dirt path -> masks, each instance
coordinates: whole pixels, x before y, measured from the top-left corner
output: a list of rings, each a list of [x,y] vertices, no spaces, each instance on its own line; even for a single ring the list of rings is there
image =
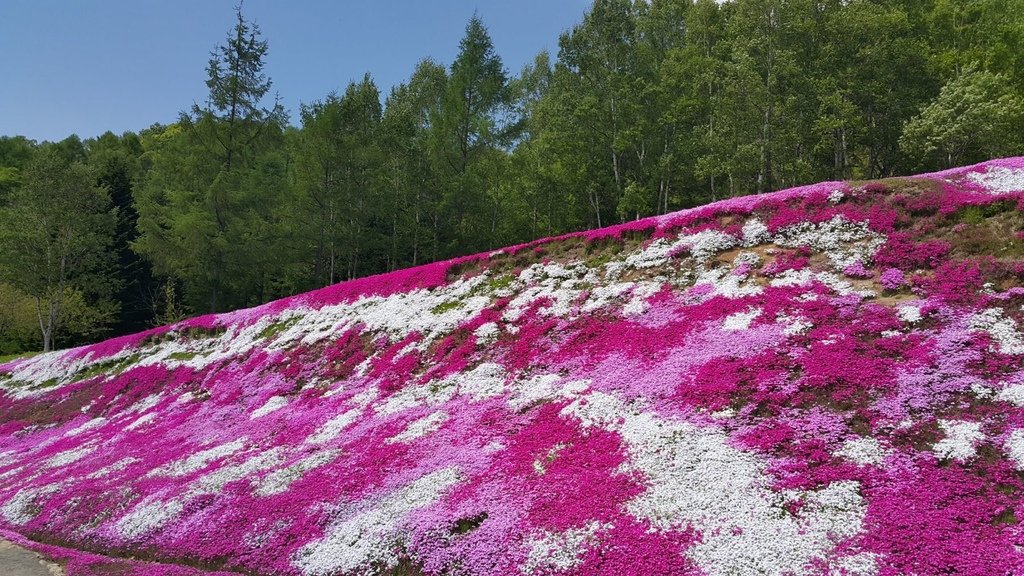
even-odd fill
[[[0,538],[0,574],[7,576],[63,576],[64,572],[59,565],[44,558],[36,553],[13,544]]]

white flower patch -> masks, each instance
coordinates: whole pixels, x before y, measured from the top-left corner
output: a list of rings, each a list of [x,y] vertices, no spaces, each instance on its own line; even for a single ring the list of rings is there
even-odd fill
[[[999,400],[1009,402],[1017,406],[1024,406],[1024,383],[1017,383],[1006,386],[995,396]]]
[[[288,399],[281,396],[271,396],[263,405],[252,412],[249,416],[250,420],[258,418],[282,408],[288,404]]]
[[[591,290],[586,302],[581,307],[582,313],[589,313],[605,307],[617,300],[632,289],[636,285],[631,282],[616,282],[606,285],[598,286]]]
[[[323,576],[340,573],[345,574],[369,569],[373,565],[377,570],[390,569],[398,565],[397,549],[404,543],[405,537],[401,528],[405,518],[410,512],[433,504],[450,488],[462,480],[458,468],[450,467],[429,474],[386,495],[365,509],[339,521],[329,527],[325,536],[300,548],[293,559],[293,564],[307,576]]]
[[[584,380],[564,381],[563,377],[557,374],[540,374],[527,379],[518,378],[512,384],[508,400],[509,407],[515,411],[520,411],[529,406],[538,404],[558,398],[574,398],[584,391],[589,387],[590,381]]]
[[[594,392],[565,407],[563,414],[575,416],[586,426],[596,426],[620,434],[628,448],[629,460],[626,471],[634,470],[646,479],[647,489],[625,506],[632,515],[649,520],[656,529],[676,529],[690,525],[701,533],[703,539],[686,553],[708,576],[730,576],[745,574],[772,576],[814,574],[811,564],[829,556],[840,542],[860,532],[866,508],[855,482],[840,482],[816,492],[796,492],[808,502],[807,510],[796,517],[785,510],[785,496],[773,491],[764,464],[755,455],[732,447],[726,434],[714,428],[700,428],[685,422],[667,420],[636,410],[611,395]]]
[[[952,459],[963,462],[973,458],[976,454],[976,444],[985,438],[981,430],[981,423],[977,422],[946,420],[940,420],[939,425],[946,437],[935,444],[933,450],[937,457],[943,459]]]
[[[57,492],[60,487],[59,483],[38,487],[19,490],[13,497],[0,508],[0,514],[9,522],[16,525],[22,525],[32,520],[39,513],[36,509],[38,499]]]
[[[751,218],[747,220],[742,228],[742,245],[746,247],[752,247],[769,241],[771,237],[768,227],[759,219],[755,218]]]
[[[287,310],[276,316],[266,316],[249,325],[232,324],[220,336],[182,343],[178,342],[166,343],[155,353],[140,360],[137,365],[161,363],[172,365],[185,365],[198,369],[233,358],[244,356],[258,346],[269,350],[288,348],[298,343],[309,345],[334,337],[340,332],[356,326],[362,326],[369,330],[385,332],[399,340],[416,331],[423,337],[419,345],[425,347],[436,338],[455,329],[463,322],[475,316],[491,302],[491,297],[472,293],[487,281],[487,271],[471,278],[463,278],[440,287],[401,292],[385,296],[362,296],[353,302],[326,306],[316,310],[299,307]],[[263,335],[265,330],[275,324],[286,324],[269,345]],[[177,362],[171,356],[177,352],[187,352],[195,356]]]
[[[770,286],[777,287],[807,286],[816,281],[828,287],[840,296],[855,294],[862,297],[870,297],[875,296],[874,292],[867,290],[858,291],[849,282],[834,274],[827,272],[813,272],[807,268],[800,270],[787,270],[770,281]],[[808,294],[806,300],[815,300],[816,296]]]
[[[776,317],[776,322],[784,326],[784,334],[788,336],[803,334],[807,332],[813,325],[810,321],[805,318],[795,317],[780,313]]]
[[[474,332],[478,345],[485,346],[490,344],[497,340],[500,333],[500,329],[497,323],[493,322],[486,322],[488,323],[481,324]]]
[[[582,528],[575,528],[560,532],[541,531],[538,535],[531,537],[527,543],[529,549],[526,561],[520,568],[524,574],[533,574],[539,572],[546,574],[556,571],[567,571],[578,566],[583,561],[583,555],[586,550],[585,546],[596,541],[596,535],[602,526],[598,521],[592,521]]]
[[[987,399],[992,398],[995,394],[994,390],[983,382],[972,382],[970,386],[971,391],[975,394],[975,396],[981,399]]]
[[[348,400],[350,404],[358,408],[364,409],[380,396],[380,392],[376,385],[368,387],[364,390],[356,394]]]
[[[828,197],[828,202],[834,205],[840,203],[844,197],[844,191],[841,189],[836,189],[831,191]]]
[[[141,400],[124,411],[130,413],[142,413],[157,405],[161,398],[161,394],[152,394]]]
[[[672,242],[665,238],[657,238],[651,242],[645,247],[627,256],[623,262],[626,267],[641,269],[651,268],[664,265],[668,262],[669,254],[680,244]]]
[[[507,375],[503,366],[496,363],[482,363],[469,371],[452,375],[448,377],[453,379],[459,393],[467,395],[476,400],[480,400],[497,396],[504,392]]]
[[[204,475],[196,481],[193,488],[189,491],[189,495],[195,495],[205,493],[217,494],[230,482],[240,480],[258,472],[278,466],[282,460],[283,447],[275,447],[270,450],[253,456],[241,463],[222,467]]]
[[[118,472],[133,464],[140,462],[141,460],[135,457],[125,457],[109,465],[99,469],[91,473],[86,477],[89,479],[97,479],[105,477],[115,472]]]
[[[36,397],[54,389],[50,385],[56,381],[56,388],[67,383],[67,376],[78,373],[87,368],[91,363],[91,354],[73,360],[69,360],[69,353],[74,350],[39,354],[18,363],[16,367],[10,372],[10,381],[0,382],[0,390],[13,399],[18,400]],[[115,359],[119,356],[126,357],[123,353],[109,359]],[[12,382],[18,383],[12,386]]]
[[[662,280],[657,279],[654,281],[639,282],[634,285],[630,295],[630,299],[623,307],[622,311],[624,316],[637,316],[646,312],[650,306],[646,300],[661,290],[663,284]]]
[[[701,271],[697,277],[695,285],[708,285],[712,286],[712,292],[707,296],[720,296],[732,299],[756,295],[763,292],[763,288],[755,282],[748,281],[743,277],[732,274],[730,269],[721,267]]]
[[[878,573],[878,555],[870,552],[859,553],[831,560],[829,566],[829,574],[845,576],[876,576]]]
[[[213,461],[230,455],[242,449],[245,445],[245,439],[241,438],[229,443],[214,447],[194,454],[184,459],[167,464],[150,472],[147,476],[183,476],[199,470],[203,468]]]
[[[872,232],[865,222],[852,222],[838,215],[828,221],[816,224],[803,222],[785,227],[777,232],[772,240],[779,246],[797,248],[803,246],[808,246],[825,254],[839,271],[855,263],[869,261],[886,241],[886,236]]]
[[[1024,338],[1018,330],[1014,320],[1005,316],[999,308],[990,308],[972,316],[970,323],[970,329],[986,331],[995,342],[1000,353],[1011,355],[1024,354]]]
[[[299,479],[308,472],[333,460],[342,453],[339,449],[330,449],[314,454],[303,459],[290,466],[274,471],[263,478],[256,488],[255,493],[260,496],[269,496],[286,491],[292,483]]]
[[[162,501],[155,499],[147,499],[140,503],[129,513],[119,519],[114,525],[114,530],[123,538],[127,540],[134,540],[162,526],[180,514],[184,508],[184,501],[177,499]]]
[[[98,417],[90,420],[77,427],[67,431],[64,435],[65,438],[77,435],[81,433],[101,426],[107,422],[107,419],[103,417]]]
[[[1024,429],[1016,429],[1008,437],[1005,443],[1005,448],[1008,455],[1016,464],[1017,470],[1024,470]]]
[[[982,186],[989,192],[993,194],[1002,194],[1021,191],[1024,191],[1024,169],[1016,169],[994,166],[989,166],[986,172],[973,172],[967,175],[967,179],[974,183]]]
[[[452,378],[438,379],[425,384],[412,381],[397,392],[388,397],[374,407],[374,411],[380,415],[391,415],[422,406],[434,406],[446,403],[454,397],[457,391],[455,384],[456,380]]]
[[[357,419],[362,412],[362,408],[354,408],[332,418],[326,422],[313,434],[305,440],[306,443],[315,445],[329,442],[335,439],[343,430]]]
[[[437,431],[448,418],[448,414],[442,411],[438,411],[414,421],[409,424],[404,431],[386,441],[388,443],[409,442]]]
[[[726,331],[738,331],[747,330],[752,322],[762,314],[761,308],[756,308],[747,311],[734,313],[726,317],[723,323],[722,329]]]
[[[901,321],[909,323],[915,323],[921,320],[922,317],[920,308],[912,305],[905,305],[897,308],[897,315]]]
[[[56,468],[66,466],[75,462],[81,459],[95,451],[96,446],[92,445],[84,445],[80,447],[61,452],[47,459],[42,466],[45,468]]]
[[[877,439],[870,437],[847,440],[835,454],[860,465],[877,465],[881,464],[886,456],[886,452]]]
[[[124,431],[131,431],[150,423],[155,420],[157,414],[155,412],[151,412],[143,415],[138,418],[125,427]]]

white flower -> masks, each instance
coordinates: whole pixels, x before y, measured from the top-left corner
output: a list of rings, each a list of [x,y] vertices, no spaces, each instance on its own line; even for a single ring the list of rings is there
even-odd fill
[[[741,574],[772,576],[807,574],[812,561],[825,559],[841,541],[860,532],[866,508],[855,481],[834,483],[817,492],[796,493],[807,501],[806,510],[796,517],[785,510],[785,496],[773,490],[771,477],[765,472],[766,464],[753,454],[733,448],[726,434],[714,428],[701,428],[683,421],[666,420],[628,405],[613,396],[594,391],[568,405],[561,413],[578,418],[585,427],[595,426],[618,433],[625,442],[629,459],[625,472],[636,471],[646,482],[646,490],[625,505],[627,510],[636,517],[649,520],[655,529],[674,529],[690,526],[699,531],[703,539],[685,552],[708,576],[731,576]]]
[[[870,464],[874,465],[881,464],[885,457],[885,452],[877,439],[869,437],[865,437],[846,441],[836,454],[853,462],[860,465],[865,465]]]
[[[754,319],[758,317],[762,314],[762,310],[758,308],[752,309],[745,312],[737,312],[726,317],[722,329],[726,331],[738,331],[747,330]]]
[[[1008,455],[1017,465],[1017,470],[1024,470],[1024,429],[1016,429],[1008,437],[1005,443],[1005,447]]]
[[[414,421],[407,426],[405,430],[392,438],[388,439],[386,443],[409,442],[419,438],[438,430],[441,426],[448,418],[447,412],[439,411]]]
[[[940,420],[939,425],[946,437],[935,444],[933,450],[937,457],[945,459],[954,459],[962,462],[973,458],[976,454],[976,444],[985,438],[981,430],[981,423],[977,422],[946,420]]]
[[[235,440],[235,441],[193,454],[184,459],[167,464],[150,472],[148,476],[182,476],[200,470],[213,461],[230,455],[245,447],[245,438]]]
[[[1011,318],[1004,316],[1003,311],[997,308],[989,308],[973,316],[970,321],[970,329],[986,331],[995,342],[1000,353],[1011,355],[1024,354],[1024,340],[1017,328],[1016,322]]]
[[[288,404],[287,398],[280,396],[271,396],[263,405],[252,412],[249,417],[251,419],[255,419],[284,407]]]
[[[897,316],[903,321],[909,323],[915,323],[921,320],[922,317],[920,308],[912,305],[905,305],[897,308]]]
[[[329,527],[325,536],[301,547],[293,559],[293,564],[308,576],[325,576],[329,574],[346,574],[369,569],[372,565],[376,570],[392,568],[398,564],[396,550],[404,541],[406,531],[401,529],[405,518],[410,512],[434,503],[452,486],[462,480],[457,468],[445,468],[429,474],[384,496],[357,513],[340,518],[336,523]]]
[[[1024,169],[1014,169],[996,166],[989,166],[985,172],[973,172],[967,175],[967,179],[986,188],[991,194],[1002,194],[1021,191],[1024,190]]]
[[[539,571],[545,574],[555,571],[567,571],[577,566],[582,562],[586,544],[594,542],[598,531],[602,526],[598,521],[592,521],[583,527],[570,529],[560,532],[540,531],[537,535],[530,537],[528,543],[529,549],[526,561],[520,568],[522,572],[529,575]]]

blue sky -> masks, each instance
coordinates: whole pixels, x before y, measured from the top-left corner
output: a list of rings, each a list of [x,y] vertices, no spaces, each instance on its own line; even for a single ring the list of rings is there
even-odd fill
[[[210,50],[224,39],[234,19],[233,0],[0,0],[0,135],[23,135],[36,140],[59,140],[73,133],[87,139],[111,129],[116,133],[174,121],[179,111],[205,99],[205,68]],[[294,2],[263,0],[246,0],[243,12],[258,23],[271,46],[265,68],[296,124],[299,104],[319,99],[369,71],[385,95],[391,86],[407,79],[420,59],[428,56],[448,66],[454,58],[467,21],[476,12],[483,20],[507,69],[514,75],[543,48],[556,55],[558,35],[580,21],[591,0],[385,0]]]

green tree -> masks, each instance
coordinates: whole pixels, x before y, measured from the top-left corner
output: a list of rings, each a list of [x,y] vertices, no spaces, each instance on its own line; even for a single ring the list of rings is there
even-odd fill
[[[25,171],[22,185],[13,192],[8,205],[0,213],[0,260],[7,282],[33,300],[43,349],[49,352],[67,320],[66,307],[76,299],[98,305],[104,301],[116,284],[110,274],[110,259],[108,249],[113,239],[116,214],[105,189],[95,186],[96,174],[81,162],[68,162],[58,147],[51,145],[41,150]],[[111,306],[99,306],[103,309],[87,322],[92,326],[109,324]]]
[[[303,125],[296,161],[297,179],[305,201],[303,208],[313,221],[311,242],[316,246],[312,274],[317,285],[333,284],[341,278],[350,279],[361,273],[372,272],[373,252],[379,249],[380,231],[371,227],[375,219],[391,219],[387,213],[394,209],[393,203],[380,202],[380,180],[383,162],[380,140],[380,127],[382,111],[379,90],[368,74],[358,83],[350,83],[344,95],[331,94],[324,100],[303,106],[300,115]]]
[[[458,54],[451,66],[442,102],[431,122],[431,135],[440,173],[445,178],[443,200],[452,233],[446,250],[448,254],[489,247],[494,240],[488,203],[489,188],[495,184],[488,174],[517,134],[517,124],[509,121],[511,96],[507,74],[482,21],[474,15],[467,25]]]
[[[963,75],[953,79],[944,86],[937,97],[921,110],[920,114],[906,124],[900,143],[907,153],[927,165],[936,163],[944,167],[951,167],[966,162],[1020,152],[1022,148],[1022,132],[1024,128],[1024,101],[1012,90],[1005,76],[969,67]]]
[[[268,109],[261,104],[272,84],[263,71],[268,46],[259,29],[236,10],[237,21],[224,43],[213,51],[207,68],[209,96],[205,107],[194,105],[190,114],[183,113],[177,125],[159,129],[144,137],[145,159],[151,166],[138,200],[140,237],[134,244],[137,250],[151,260],[159,275],[181,279],[186,299],[195,307],[204,307],[211,311],[257,304],[287,289],[279,283],[280,270],[292,253],[281,248],[288,233],[283,226],[283,199],[286,195],[288,158],[283,145],[284,111],[278,102]]]

